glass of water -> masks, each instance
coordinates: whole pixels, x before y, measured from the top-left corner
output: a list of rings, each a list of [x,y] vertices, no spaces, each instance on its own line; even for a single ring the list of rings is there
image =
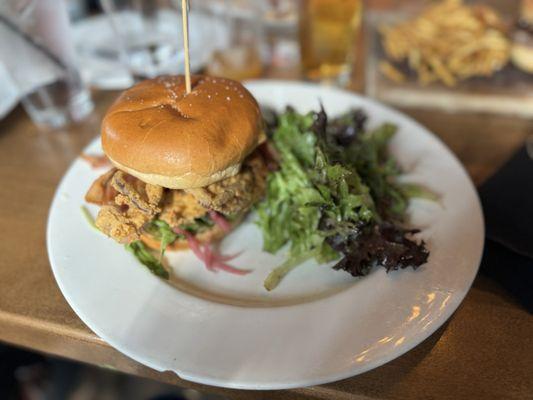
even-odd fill
[[[3,0],[0,4],[0,57],[23,95],[21,101],[25,109],[36,124],[46,128],[58,128],[72,122],[80,121],[92,112],[94,107],[88,90],[82,82],[75,61],[74,47],[71,41],[70,28],[66,6],[66,2],[54,0]]]
[[[181,14],[181,0],[100,0],[101,5],[107,16],[114,31],[122,60],[129,69],[135,80],[150,78],[163,74],[178,73],[183,63],[182,23]]]
[[[263,37],[262,2],[257,0],[212,0],[204,2],[214,18],[219,19],[221,23],[220,27],[227,32],[220,32],[229,38],[224,45],[217,48],[212,54],[207,67],[207,74],[238,80],[243,80],[257,78],[263,73]]]

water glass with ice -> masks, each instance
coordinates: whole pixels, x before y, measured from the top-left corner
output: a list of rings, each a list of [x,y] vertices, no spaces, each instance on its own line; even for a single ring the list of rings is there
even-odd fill
[[[123,62],[129,69],[135,80],[140,80],[164,74],[174,74],[179,71],[183,63],[182,24],[180,7],[181,2],[177,0],[100,0],[101,5],[106,14],[116,36],[116,42]]]

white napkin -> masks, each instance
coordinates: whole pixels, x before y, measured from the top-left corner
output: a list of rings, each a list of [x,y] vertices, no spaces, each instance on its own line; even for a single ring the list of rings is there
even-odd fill
[[[15,106],[17,104],[20,97],[20,92],[18,88],[13,81],[7,69],[4,64],[0,61],[0,119],[7,115]]]
[[[15,31],[4,22],[0,20],[0,58],[2,62],[0,70],[0,101],[0,118],[7,114],[20,97],[30,92],[37,87],[45,85],[58,79],[63,73],[60,67],[48,56],[38,49],[20,34]],[[68,17],[66,7],[61,7],[56,0],[40,0],[29,7],[26,13],[25,8],[15,9],[10,2],[0,3],[0,14],[14,25],[26,26],[38,32],[42,41],[54,45],[48,49],[52,53],[58,55],[63,61],[74,62],[75,58],[74,48],[70,40]]]
[[[57,78],[59,71],[47,57],[40,52],[36,50],[23,39],[0,23],[0,58],[9,72],[20,92],[24,94],[29,92],[34,88],[53,81]]]

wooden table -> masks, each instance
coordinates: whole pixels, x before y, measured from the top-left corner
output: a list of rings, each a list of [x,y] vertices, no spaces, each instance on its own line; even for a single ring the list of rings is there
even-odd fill
[[[62,175],[81,150],[98,132],[101,115],[116,94],[99,92],[95,94],[97,109],[93,117],[81,125],[61,132],[39,132],[20,108],[0,122],[0,230],[4,234],[0,244],[0,340],[30,349],[201,390],[219,393],[235,399],[421,399],[514,399],[533,398],[533,318],[500,289],[497,284],[479,275],[464,302],[448,323],[423,343],[403,356],[377,369],[347,380],[316,387],[274,392],[256,392],[219,389],[182,381],[171,373],[158,373],[135,362],[113,349],[83,324],[64,300],[52,276],[45,245],[45,232],[48,210],[56,187]],[[440,136],[460,158],[478,185],[502,164],[533,130],[533,122],[509,117],[495,117],[484,115],[453,115],[434,112],[410,110],[410,114]]]

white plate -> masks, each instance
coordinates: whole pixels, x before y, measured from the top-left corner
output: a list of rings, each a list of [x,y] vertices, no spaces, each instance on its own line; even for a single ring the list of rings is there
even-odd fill
[[[74,163],[59,186],[50,211],[47,236],[50,260],[57,281],[67,301],[85,323],[97,334],[126,355],[159,371],[174,370],[181,378],[210,385],[251,389],[279,389],[319,384],[352,376],[379,366],[401,355],[425,339],[447,320],[465,296],[477,272],[482,250],[484,231],[482,215],[476,191],[460,163],[438,139],[417,123],[400,113],[366,98],[331,88],[291,82],[259,81],[246,84],[259,102],[281,109],[289,104],[301,111],[316,110],[320,99],[331,116],[353,107],[363,107],[370,116],[370,127],[387,121],[398,124],[399,130],[390,147],[408,171],[408,179],[425,184],[443,196],[441,205],[425,201],[414,202],[411,207],[413,222],[422,229],[431,251],[429,262],[416,271],[410,269],[388,273],[377,267],[365,278],[355,279],[345,273],[311,263],[294,270],[274,292],[267,293],[262,286],[265,275],[284,257],[261,253],[261,236],[254,224],[247,222],[225,240],[223,247],[225,251],[246,250],[235,265],[253,268],[254,272],[244,277],[207,271],[187,252],[172,254],[173,284],[168,284],[152,275],[118,244],[90,228],[80,214],[84,193],[98,174],[80,160]],[[96,140],[85,150],[90,153],[100,151]]]

